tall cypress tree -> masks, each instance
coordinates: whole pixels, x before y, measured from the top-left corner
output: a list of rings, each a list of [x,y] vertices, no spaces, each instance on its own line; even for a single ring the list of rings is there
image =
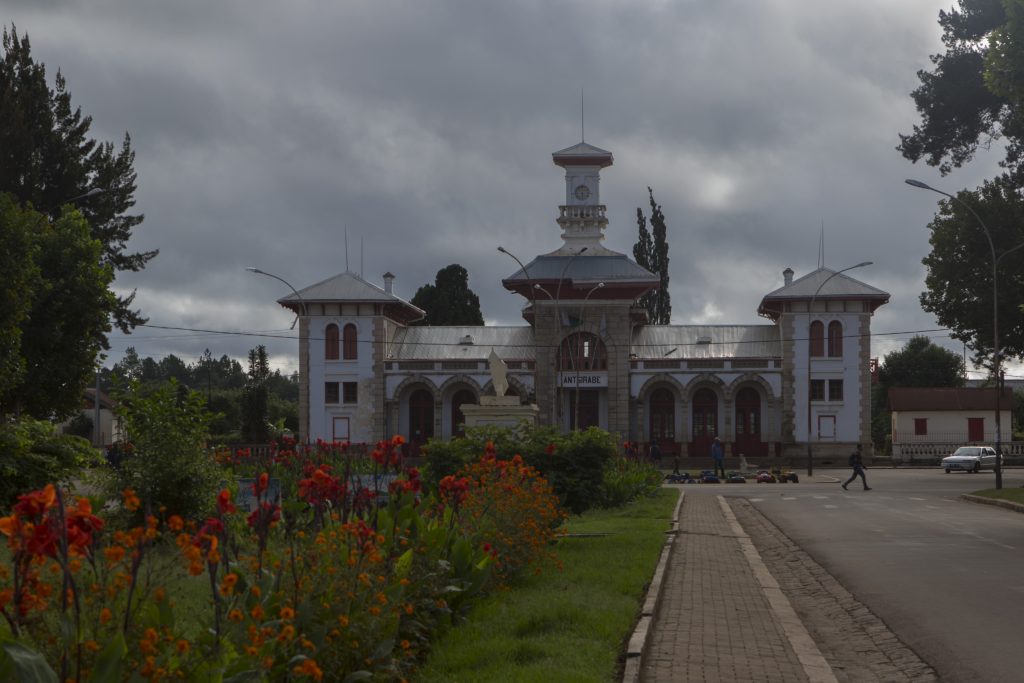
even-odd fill
[[[648,187],[651,212],[651,231],[647,227],[647,221],[641,208],[637,208],[638,239],[633,249],[634,258],[637,263],[653,273],[659,275],[660,287],[657,291],[651,291],[642,296],[638,303],[646,309],[653,324],[669,324],[671,316],[668,267],[669,263],[666,227],[661,207],[655,202],[652,189]]]
[[[653,245],[652,252],[652,271],[660,276],[660,286],[655,295],[653,323],[666,325],[671,322],[671,305],[669,287],[669,262],[667,236],[667,231],[661,207],[655,202],[652,189],[648,186],[651,211],[650,221],[652,228]]]

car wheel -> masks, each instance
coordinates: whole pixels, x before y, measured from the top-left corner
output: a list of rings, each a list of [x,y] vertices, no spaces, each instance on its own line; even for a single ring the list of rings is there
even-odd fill
[[[981,468],[981,466],[980,462],[976,462],[973,467],[972,472],[976,473],[980,472]]]
[[[951,472],[950,468],[946,468],[945,471],[945,473],[949,474]]]

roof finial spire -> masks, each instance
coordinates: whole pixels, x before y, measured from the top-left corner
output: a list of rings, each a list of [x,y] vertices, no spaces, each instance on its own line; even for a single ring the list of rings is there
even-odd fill
[[[584,91],[581,86],[581,143],[585,141],[584,107]]]
[[[825,267],[824,242],[824,221],[822,217],[821,222],[821,227],[819,240],[818,269]]]

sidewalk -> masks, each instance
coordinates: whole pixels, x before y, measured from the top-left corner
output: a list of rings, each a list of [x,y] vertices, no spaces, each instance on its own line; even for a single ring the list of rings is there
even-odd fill
[[[670,552],[657,609],[649,633],[639,678],[646,683],[689,681],[830,682],[838,680],[767,569],[722,496],[688,495],[684,497],[677,537]]]

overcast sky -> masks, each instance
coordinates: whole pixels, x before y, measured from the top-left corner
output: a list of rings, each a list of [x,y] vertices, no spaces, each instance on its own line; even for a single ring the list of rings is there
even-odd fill
[[[928,166],[907,163],[894,148],[918,119],[909,94],[940,44],[937,15],[952,0],[731,0],[623,1],[337,0],[333,2],[243,0],[4,0],[2,18],[30,37],[34,58],[66,76],[74,103],[93,118],[92,135],[119,143],[127,130],[136,149],[137,207],[146,217],[129,246],[161,253],[142,273],[120,275],[118,288],[138,291],[137,303],[153,325],[290,335],[291,315],[274,302],[290,291],[279,282],[243,271],[253,264],[302,288],[347,269],[343,234],[348,230],[348,268],[380,286],[385,270],[396,274],[396,294],[408,299],[448,263],[464,265],[488,323],[521,324],[522,299],[499,285],[518,266],[495,248],[501,244],[525,261],[561,245],[556,219],[564,194],[563,176],[549,155],[580,140],[580,91],[584,91],[586,141],[613,152],[616,163],[602,173],[602,199],[609,209],[605,246],[630,255],[636,238],[635,213],[651,186],[667,218],[673,323],[765,323],[755,313],[762,295],[781,286],[786,266],[799,277],[818,266],[819,233],[824,225],[825,265],[837,270],[868,259],[875,265],[849,273],[892,294],[873,322],[875,357],[901,347],[914,331],[940,327],[920,306],[929,223],[940,196],[904,185],[909,176],[952,192],[996,173],[997,154],[988,154],[945,179]],[[266,343],[275,367],[297,370],[297,341],[270,337],[199,334],[140,327],[131,337],[113,336],[109,365],[133,345],[141,356],[177,355],[193,363],[204,349],[241,358],[257,343]],[[929,333],[936,342],[963,351],[943,333]]]

